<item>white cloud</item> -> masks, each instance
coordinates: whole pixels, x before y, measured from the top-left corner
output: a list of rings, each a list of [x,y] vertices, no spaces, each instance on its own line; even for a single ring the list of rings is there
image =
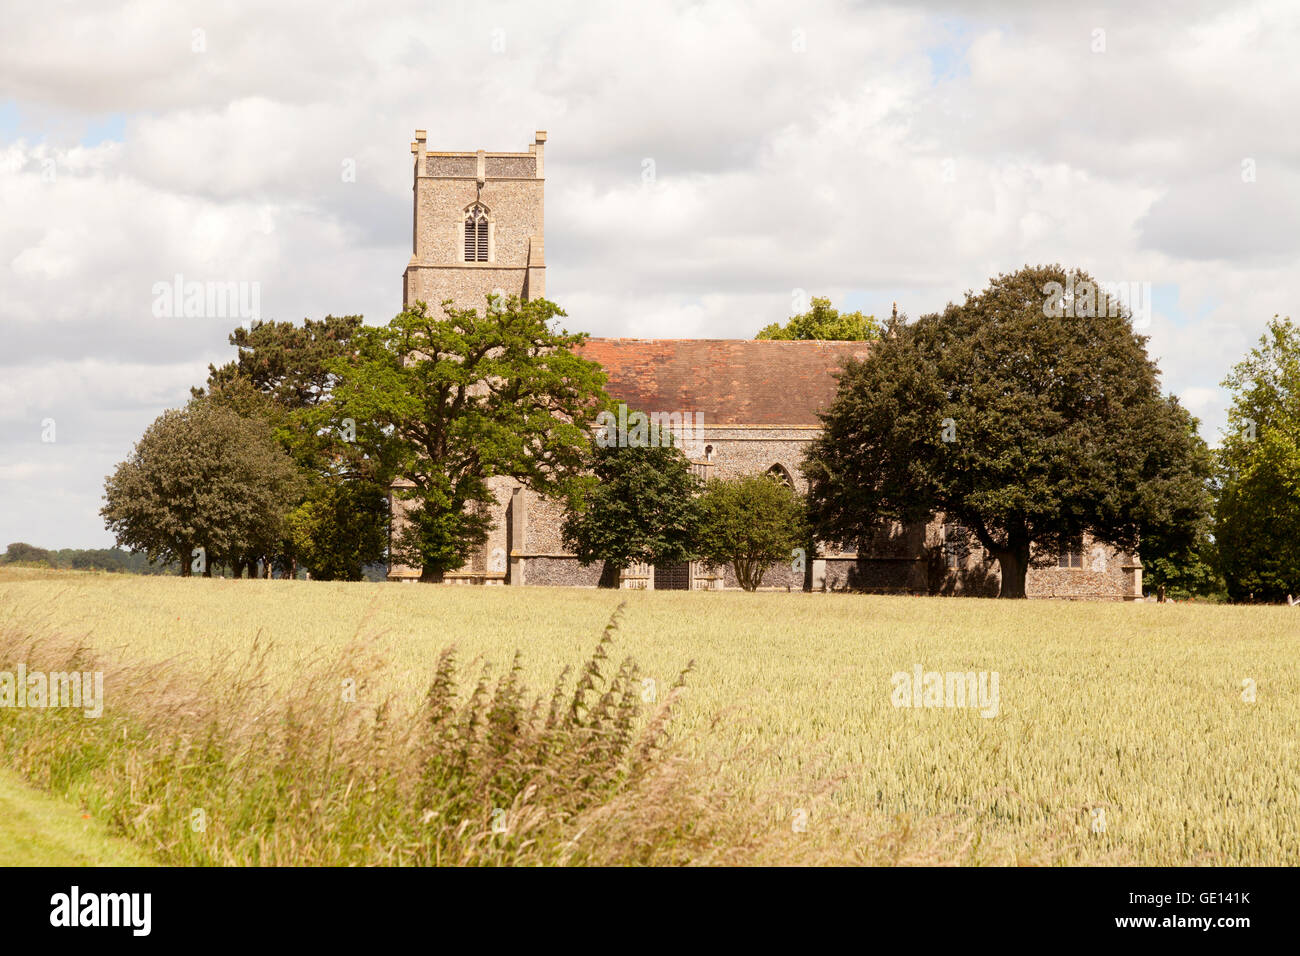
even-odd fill
[[[0,353],[0,529],[51,546],[107,543],[94,512],[102,478],[162,408],[182,403],[209,363],[227,358],[230,321],[153,318],[152,284],[174,278],[259,282],[264,316],[285,318],[361,312],[378,322],[397,311],[410,231],[410,135],[426,127],[431,147],[523,149],[534,129],[547,128],[548,292],[568,310],[571,329],[637,336],[747,336],[790,313],[792,289],[921,315],[1023,263],[1066,262],[1104,279],[1143,281],[1175,292],[1155,312],[1149,348],[1210,438],[1225,418],[1221,378],[1275,312],[1290,312],[1300,290],[1300,128],[1284,120],[1300,93],[1300,17],[1290,4],[1134,3],[1110,11],[986,0],[968,4],[741,3],[725,0],[641,6],[559,3],[184,4],[137,1],[111,7],[89,2],[9,10],[0,43],[0,82],[18,119],[0,109],[0,316],[7,346]],[[82,146],[86,129],[120,116],[123,141]],[[58,445],[39,447],[39,420],[59,419]],[[1256,182],[1240,178],[1245,158],[1255,162]],[[343,162],[355,162],[357,182],[342,181]],[[1092,52],[1096,28],[1105,30],[1105,52]],[[654,183],[642,183],[646,159],[654,161]]]

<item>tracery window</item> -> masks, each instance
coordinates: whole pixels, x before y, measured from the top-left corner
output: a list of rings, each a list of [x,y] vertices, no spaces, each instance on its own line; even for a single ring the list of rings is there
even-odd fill
[[[489,222],[486,208],[480,203],[475,203],[467,211],[464,227],[464,258],[466,262],[487,262],[489,249]]]
[[[792,489],[794,488],[794,483],[792,477],[787,469],[779,463],[775,463],[768,469],[767,474],[771,477],[783,483]]]

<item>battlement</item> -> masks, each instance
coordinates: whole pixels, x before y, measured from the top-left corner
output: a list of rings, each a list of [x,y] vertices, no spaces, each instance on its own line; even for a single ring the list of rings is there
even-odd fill
[[[485,181],[489,179],[542,179],[544,152],[547,134],[544,130],[535,131],[535,143],[530,145],[527,152],[477,150],[465,151],[427,150],[427,131],[417,130],[410,149],[415,158],[416,177],[428,177]]]

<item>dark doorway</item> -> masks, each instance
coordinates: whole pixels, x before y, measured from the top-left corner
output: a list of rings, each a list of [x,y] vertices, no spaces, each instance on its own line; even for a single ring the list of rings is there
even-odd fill
[[[690,566],[688,562],[654,566],[654,590],[690,590]]]

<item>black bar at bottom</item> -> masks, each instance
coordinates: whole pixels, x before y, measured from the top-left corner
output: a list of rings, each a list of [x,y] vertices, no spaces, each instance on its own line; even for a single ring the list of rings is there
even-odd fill
[[[894,929],[928,942],[951,939],[972,943],[1014,939],[1022,932],[1051,931],[1055,940],[1115,939],[1238,942],[1263,930],[1269,936],[1292,929],[1297,870],[1284,869],[945,869],[591,870],[231,869],[34,869],[1,871],[0,921],[9,948],[26,939],[114,939],[124,945],[202,941],[205,946],[244,942],[341,945],[395,942],[411,933],[435,943],[442,927],[504,940],[563,939],[566,926],[588,940],[599,927],[642,932],[652,940],[681,920],[691,923],[690,940],[765,938],[773,931],[818,940],[845,933],[864,941],[876,930]]]

